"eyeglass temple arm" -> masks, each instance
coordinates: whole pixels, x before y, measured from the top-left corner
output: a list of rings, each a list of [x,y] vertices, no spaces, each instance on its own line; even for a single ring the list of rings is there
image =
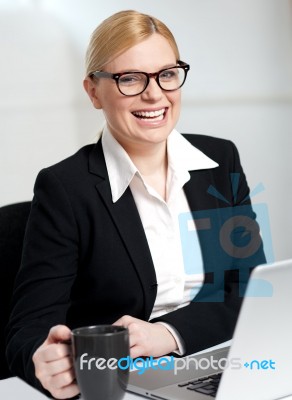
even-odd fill
[[[94,77],[92,76],[99,77],[108,78],[112,79],[114,76],[114,74],[108,72],[100,71],[96,71],[94,72],[90,74],[89,73],[89,77]]]
[[[190,65],[180,60],[177,61],[177,62],[182,68],[183,66],[185,70],[188,71],[190,69]]]

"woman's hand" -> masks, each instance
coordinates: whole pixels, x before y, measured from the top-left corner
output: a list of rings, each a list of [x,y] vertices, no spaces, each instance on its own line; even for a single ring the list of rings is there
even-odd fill
[[[67,341],[71,339],[71,332],[69,328],[63,325],[58,325],[51,329],[47,338],[43,344],[37,349],[33,356],[33,360],[35,367],[35,372],[36,376],[39,380],[44,388],[50,392],[52,396],[58,399],[64,399],[76,396],[80,392],[75,380],[75,374],[73,368],[73,363],[71,353],[71,346],[62,342]]]
[[[174,338],[163,324],[155,323],[153,324],[127,315],[122,317],[113,324],[116,325],[123,326],[129,329],[130,352],[130,356],[134,358],[142,356],[147,356],[160,357],[176,350],[177,348],[177,344]]]

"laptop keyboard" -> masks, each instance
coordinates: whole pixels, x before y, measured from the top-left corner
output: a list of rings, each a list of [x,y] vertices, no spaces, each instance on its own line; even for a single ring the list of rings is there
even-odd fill
[[[208,376],[191,381],[182,384],[178,384],[179,388],[191,390],[202,394],[208,395],[215,398],[218,388],[222,374],[222,373],[223,372],[219,373]]]

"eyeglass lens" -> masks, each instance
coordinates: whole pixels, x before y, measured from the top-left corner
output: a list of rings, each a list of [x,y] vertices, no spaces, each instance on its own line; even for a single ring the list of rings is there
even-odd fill
[[[147,74],[140,72],[134,72],[132,73],[125,73],[119,77],[118,82],[119,90],[125,95],[134,95],[142,93],[146,88],[148,84],[148,78]],[[159,85],[163,90],[170,91],[178,89],[184,83],[186,72],[183,67],[174,67],[162,71],[159,73],[158,78]]]

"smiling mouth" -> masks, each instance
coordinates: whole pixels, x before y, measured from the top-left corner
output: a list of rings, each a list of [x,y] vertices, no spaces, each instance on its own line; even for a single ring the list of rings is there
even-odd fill
[[[137,118],[141,120],[150,121],[161,121],[164,119],[167,109],[165,108],[162,109],[153,111],[135,111],[131,113]]]

